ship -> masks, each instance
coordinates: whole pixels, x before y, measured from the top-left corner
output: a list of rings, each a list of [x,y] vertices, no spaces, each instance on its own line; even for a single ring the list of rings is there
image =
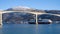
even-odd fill
[[[38,24],[51,24],[52,22],[52,20],[48,19],[40,19],[42,20],[38,20]],[[36,24],[36,20],[31,20],[27,23],[32,24]]]

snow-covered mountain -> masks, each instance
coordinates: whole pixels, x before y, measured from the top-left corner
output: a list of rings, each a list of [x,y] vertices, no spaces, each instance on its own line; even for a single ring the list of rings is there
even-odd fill
[[[19,6],[15,7],[6,9],[9,11],[10,10],[15,10],[13,11],[17,10],[15,11],[24,10],[34,10],[34,9],[29,7],[23,6]]]
[[[7,11],[34,11],[35,13],[35,11],[43,13],[51,13],[56,14],[60,14],[60,10],[41,10],[34,8],[32,8],[24,6],[16,6],[18,7],[8,8]]]

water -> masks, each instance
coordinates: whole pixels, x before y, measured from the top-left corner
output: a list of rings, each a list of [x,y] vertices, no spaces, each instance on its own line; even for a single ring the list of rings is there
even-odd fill
[[[60,34],[60,24],[38,24],[40,25],[32,24],[6,24],[1,27],[0,28],[0,34]]]

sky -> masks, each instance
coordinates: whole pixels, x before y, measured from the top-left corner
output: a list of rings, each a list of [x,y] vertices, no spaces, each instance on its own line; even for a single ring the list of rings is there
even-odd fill
[[[0,0],[0,10],[6,10],[6,9],[18,6],[25,6],[37,9],[44,10],[60,10],[60,0]]]

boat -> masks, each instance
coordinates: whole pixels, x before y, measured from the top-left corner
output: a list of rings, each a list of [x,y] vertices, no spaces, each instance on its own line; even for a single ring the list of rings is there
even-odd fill
[[[38,20],[38,24],[51,24],[52,22],[52,20],[48,19],[40,19],[42,20]],[[27,23],[32,24],[36,24],[36,21],[35,20],[31,20]]]

